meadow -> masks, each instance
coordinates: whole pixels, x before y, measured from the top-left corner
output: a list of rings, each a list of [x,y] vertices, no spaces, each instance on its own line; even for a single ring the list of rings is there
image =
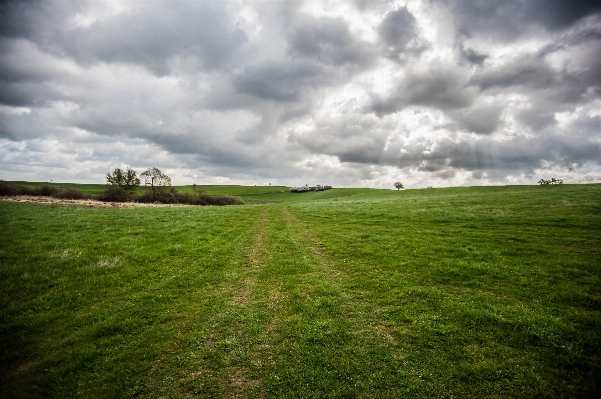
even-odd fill
[[[182,206],[99,209],[53,204],[0,202],[0,397],[111,398],[241,397],[332,398],[597,398],[601,392],[601,185],[567,185],[446,188],[415,190],[340,189],[294,194],[282,187],[202,186],[210,194],[236,195],[246,201],[244,206],[204,207]],[[103,185],[76,186],[91,193],[103,190]]]

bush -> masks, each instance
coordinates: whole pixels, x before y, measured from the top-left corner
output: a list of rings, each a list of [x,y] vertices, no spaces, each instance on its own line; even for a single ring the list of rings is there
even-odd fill
[[[147,191],[145,190],[144,192],[136,195],[135,198],[136,201],[142,203],[155,203],[154,199],[153,194],[151,191]]]
[[[214,206],[237,205],[243,205],[244,203],[240,198],[226,195],[214,196],[198,190],[196,195],[192,195],[187,193],[182,193],[175,189],[171,189],[171,194],[175,204],[176,203],[205,206],[214,205]]]
[[[83,192],[77,189],[73,188],[63,188],[53,193],[51,196],[55,198],[62,199],[67,199],[76,200],[89,198]]]
[[[243,205],[244,201],[238,197],[223,195],[220,196],[212,196],[213,200],[213,205],[223,206],[228,205]]]
[[[167,192],[160,192],[155,190],[155,193],[149,190],[135,196],[130,195],[124,188],[118,185],[107,185],[104,192],[96,197],[88,195],[77,189],[73,188],[63,188],[63,189],[45,184],[40,186],[39,188],[33,189],[27,186],[0,180],[0,196],[34,195],[41,196],[49,196],[60,199],[69,199],[73,200],[88,199],[94,198],[102,201],[113,202],[128,202],[132,200],[143,203],[184,204],[206,206],[244,205],[244,203],[240,198],[226,195],[214,196],[210,195],[199,189],[195,190],[196,194],[183,193],[173,187]]]
[[[14,183],[4,181],[0,181],[0,196],[5,196],[28,195],[36,195],[33,189],[27,186],[22,185]]]
[[[195,195],[187,193],[183,193],[172,187],[169,192],[156,196],[156,202],[151,191],[147,191],[137,196],[136,201],[143,203],[154,203],[154,202],[166,204],[183,204],[203,206],[208,206],[212,205],[216,206],[235,205],[243,205],[244,203],[240,198],[226,195],[217,196],[213,196],[206,193],[200,192]]]
[[[193,195],[187,193],[183,193],[178,190],[174,188],[172,188],[169,197],[172,202],[171,203],[187,204],[191,204],[193,200]]]
[[[40,193],[37,195],[46,196],[52,196],[60,190],[56,187],[51,186],[47,184],[44,184],[39,187],[38,193]]]
[[[204,193],[205,194],[200,194],[194,195],[190,203],[192,205],[204,206],[211,205],[212,203],[212,196],[208,194]]]
[[[192,197],[190,204],[194,205],[207,206],[215,206],[238,205],[243,205],[244,201],[237,197],[225,195],[214,196],[204,193],[206,194],[199,194]]]
[[[123,187],[116,185],[107,185],[105,189],[104,193],[99,196],[99,199],[104,201],[111,202],[126,202],[130,201],[131,197],[129,193]]]

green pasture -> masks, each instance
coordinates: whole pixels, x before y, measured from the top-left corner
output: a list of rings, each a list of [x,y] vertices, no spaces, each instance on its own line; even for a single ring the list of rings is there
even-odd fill
[[[601,185],[483,187],[406,190],[334,189],[330,191],[292,194],[284,187],[202,186],[209,193],[241,196],[247,205],[219,207],[169,206],[132,208],[92,209],[66,205],[0,202],[0,398],[118,398],[123,397],[168,398],[596,398],[601,392]],[[75,186],[84,191],[103,190],[103,185]]]

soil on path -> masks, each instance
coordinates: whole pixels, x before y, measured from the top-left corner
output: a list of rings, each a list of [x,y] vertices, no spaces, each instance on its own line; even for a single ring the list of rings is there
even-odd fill
[[[31,202],[49,204],[59,204],[70,205],[88,208],[120,208],[143,207],[175,206],[190,206],[188,205],[178,205],[154,204],[131,202],[120,203],[112,202],[107,202],[89,199],[74,200],[68,199],[60,199],[52,197],[42,196],[11,196],[7,197],[0,197],[0,201],[17,202]]]

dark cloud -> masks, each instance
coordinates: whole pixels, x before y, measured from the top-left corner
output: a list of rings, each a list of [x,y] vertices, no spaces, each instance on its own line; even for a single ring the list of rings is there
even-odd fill
[[[416,21],[414,16],[408,11],[406,7],[402,7],[394,11],[388,12],[380,25],[378,31],[380,35],[387,45],[391,46],[401,52],[416,35]]]
[[[480,53],[472,49],[466,49],[462,43],[460,49],[460,54],[463,59],[472,64],[477,65],[482,65],[483,63],[489,56],[485,54]]]
[[[535,131],[539,131],[547,127],[555,124],[556,120],[554,115],[553,108],[549,109],[548,104],[544,104],[548,106],[541,107],[540,105],[527,109],[517,111],[515,117],[517,122],[521,125]]]
[[[562,0],[530,0],[524,1],[525,15],[525,19],[534,21],[549,29],[560,29],[568,27],[577,21],[587,16],[597,13],[601,11],[601,3],[594,0],[572,0],[568,1]]]
[[[4,36],[25,38],[56,54],[70,57],[84,65],[99,63],[124,63],[140,65],[160,76],[168,74],[174,57],[191,57],[199,59],[205,68],[216,68],[227,64],[238,49],[247,42],[247,34],[233,24],[225,10],[215,2],[177,2],[135,3],[136,7],[111,18],[94,22],[90,25],[80,26],[69,29],[76,12],[81,10],[86,2],[71,2],[75,5],[67,9],[62,3],[54,2],[49,3],[27,2],[21,5],[11,2],[5,8],[3,19],[11,22],[4,30]]]
[[[494,104],[480,104],[459,112],[455,113],[455,119],[457,122],[458,128],[468,130],[466,131],[482,134],[491,134],[496,130],[500,122],[500,118],[503,107],[498,104],[492,103]]]
[[[48,90],[45,88],[35,84],[27,83],[0,82],[0,104],[19,107],[22,106],[39,106],[44,104],[49,96]]]
[[[367,44],[352,35],[346,22],[340,18],[324,18],[300,17],[295,20],[294,26],[288,29],[288,40],[289,44],[288,53],[294,57],[304,57],[316,60],[324,64],[337,66],[354,65],[364,67],[372,63],[376,55]]]
[[[383,42],[386,53],[390,58],[398,60],[400,55],[406,52],[410,51],[414,53],[418,53],[423,49],[423,45],[419,39],[417,29],[417,23],[415,17],[408,11],[406,7],[401,7],[396,10],[388,12],[382,21],[378,28],[378,32]]]
[[[42,43],[46,40],[54,33],[62,29],[62,24],[67,19],[73,16],[78,12],[83,10],[87,7],[88,1],[59,2],[38,0],[5,0],[0,3],[0,36],[8,38],[24,38],[33,40]]]
[[[552,31],[566,29],[585,17],[601,12],[601,3],[593,0],[577,0],[573,1],[557,0],[510,0],[498,2],[485,0],[432,0],[432,6],[446,5],[454,17],[460,31],[472,35],[482,35],[504,40],[512,40],[518,37],[524,32],[536,26]]]
[[[386,133],[379,128],[375,120],[371,119],[366,119],[359,115],[348,115],[348,116],[325,120],[318,124],[313,130],[299,134],[292,133],[289,137],[290,141],[301,145],[311,152],[337,156],[341,162],[347,162],[363,164],[380,164],[382,160],[382,153],[386,140]]]
[[[530,88],[540,89],[549,87],[558,83],[558,71],[549,66],[543,59],[537,58],[530,56],[526,56],[493,67],[488,68],[477,74],[472,81],[478,84],[482,90],[494,87],[499,87],[504,88],[514,86],[527,86]]]
[[[425,70],[409,70],[407,74],[399,83],[394,90],[388,97],[382,98],[375,96],[370,106],[370,110],[381,116],[397,112],[410,105],[419,105],[447,110],[467,107],[472,103],[478,92],[477,88],[471,84],[467,73],[455,68],[445,68],[439,65],[431,65]]]
[[[0,104],[16,106],[38,106],[43,104],[49,99],[62,99],[62,95],[52,88],[47,82],[61,77],[62,71],[60,63],[42,53],[30,42],[20,39],[14,39],[0,38]]]
[[[568,71],[570,77],[578,79],[580,84],[583,89],[591,87],[595,87],[598,91],[601,85],[601,57],[598,56],[601,54],[601,36],[598,39],[589,43],[585,46],[581,46],[575,51],[571,61],[572,67],[576,70],[572,72]]]
[[[257,145],[266,144],[265,142],[266,138],[271,137],[277,132],[278,124],[280,121],[281,113],[276,110],[270,109],[263,109],[260,122],[248,128],[236,132],[236,140],[246,145]],[[300,114],[304,115],[305,111]]]
[[[284,61],[266,60],[259,63],[245,67],[243,72],[234,77],[233,84],[238,92],[268,100],[291,102],[298,101],[304,89],[323,84],[325,71],[323,67],[315,63],[306,61]]]
[[[597,41],[601,40],[601,13],[587,23],[569,30],[550,43],[544,46],[537,52],[537,56],[542,57],[564,50],[567,50],[576,46],[584,44],[591,41]]]
[[[67,32],[62,40],[62,50],[82,63],[109,62],[132,63],[142,65],[159,75],[168,74],[170,61],[175,57],[194,57],[199,59],[205,68],[215,68],[225,65],[236,51],[247,41],[247,35],[243,31],[232,24],[224,10],[212,2],[202,2],[187,4],[176,2],[169,2],[160,7],[142,7],[110,21],[95,23],[88,27],[75,29]]]

